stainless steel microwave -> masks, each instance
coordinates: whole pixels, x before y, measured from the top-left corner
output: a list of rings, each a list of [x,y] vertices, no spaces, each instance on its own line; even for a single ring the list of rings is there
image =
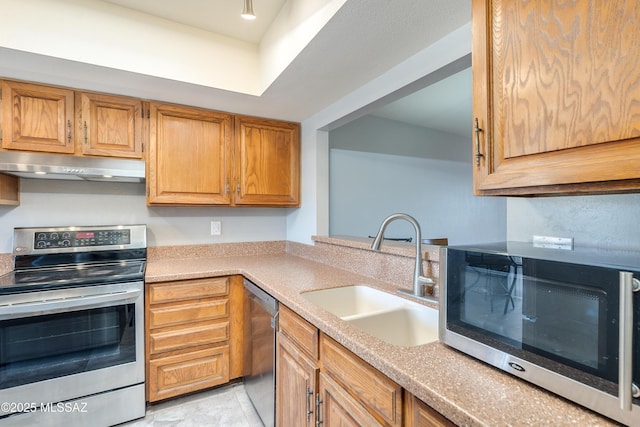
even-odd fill
[[[587,248],[570,250],[535,247],[531,243],[504,242],[491,244],[440,248],[440,340],[450,346],[514,375],[544,388],[624,424],[640,426],[640,252],[601,250]]]

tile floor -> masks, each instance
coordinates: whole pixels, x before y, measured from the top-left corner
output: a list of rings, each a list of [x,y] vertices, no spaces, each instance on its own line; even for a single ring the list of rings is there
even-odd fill
[[[122,427],[203,427],[207,426],[216,427],[264,427],[247,395],[242,382],[207,391],[148,406],[145,418],[118,425]]]

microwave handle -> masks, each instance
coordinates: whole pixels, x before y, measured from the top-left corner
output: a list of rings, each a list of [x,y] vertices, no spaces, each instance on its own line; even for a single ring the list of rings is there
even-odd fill
[[[633,332],[634,328],[633,309],[633,293],[640,291],[640,280],[634,278],[633,273],[620,271],[619,276],[620,293],[619,316],[619,388],[618,393],[620,401],[620,409],[627,411],[632,411],[632,397],[638,397],[640,390],[632,383],[633,378],[632,374],[633,364]]]

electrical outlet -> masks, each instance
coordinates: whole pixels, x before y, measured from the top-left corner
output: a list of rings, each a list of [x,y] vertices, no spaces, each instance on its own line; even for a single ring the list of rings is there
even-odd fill
[[[221,235],[221,221],[211,221],[211,229],[210,231],[212,236],[217,236]]]

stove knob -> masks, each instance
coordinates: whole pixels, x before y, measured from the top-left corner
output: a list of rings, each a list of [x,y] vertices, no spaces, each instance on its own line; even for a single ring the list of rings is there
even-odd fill
[[[38,233],[37,238],[37,240],[46,240],[46,234],[44,233]]]
[[[71,237],[70,233],[66,232],[64,234],[63,232],[62,238],[65,239],[70,239]]]
[[[64,240],[61,242],[61,246],[65,247],[69,247],[71,244],[69,240]]]
[[[45,248],[46,246],[46,242],[44,241],[38,241],[36,245],[38,249],[39,248]]]
[[[54,232],[55,233],[51,233],[50,238],[51,240],[55,240],[59,239],[59,234]]]

